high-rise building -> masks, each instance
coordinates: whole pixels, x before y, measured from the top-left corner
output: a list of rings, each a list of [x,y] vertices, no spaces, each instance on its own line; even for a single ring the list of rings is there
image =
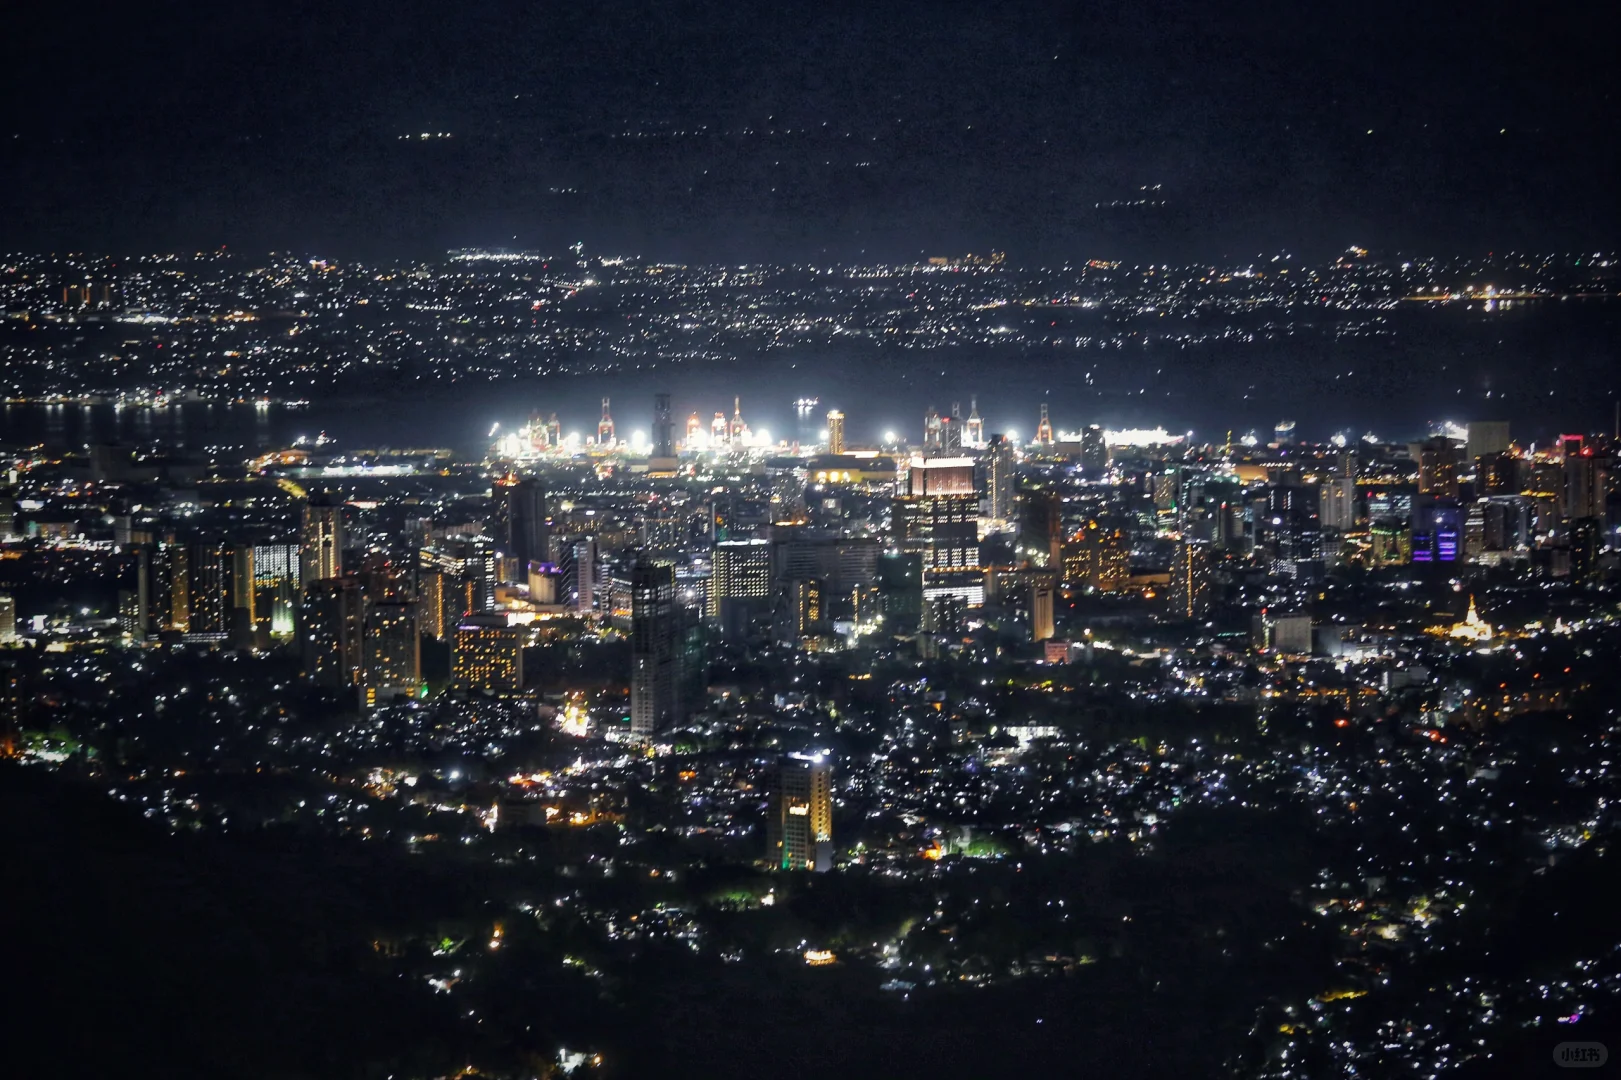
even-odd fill
[[[497,694],[513,694],[521,691],[524,683],[523,660],[523,629],[508,625],[504,616],[472,615],[463,618],[455,628],[452,640],[452,681],[459,688]]]
[[[1599,555],[1601,543],[1602,521],[1593,517],[1584,517],[1571,522],[1569,529],[1570,579],[1574,585],[1591,585],[1599,578]]]
[[[455,586],[444,571],[436,567],[419,567],[417,575],[416,596],[420,632],[442,641],[463,612],[459,608]]]
[[[1054,490],[1037,487],[1027,487],[1020,492],[1020,517],[1018,543],[1019,555],[1033,567],[1057,569],[1063,557],[1062,497]]]
[[[789,754],[780,763],[768,818],[768,861],[776,869],[823,871],[831,869],[833,853],[831,775],[831,765],[823,755]]]
[[[944,592],[954,593],[971,605],[983,603],[984,585],[978,540],[979,520],[979,498],[975,485],[975,461],[967,457],[939,458],[912,457],[901,477],[891,513],[897,546],[903,551],[922,555],[924,597]]]
[[[651,457],[656,460],[671,460],[675,459],[674,429],[671,405],[671,396],[667,393],[656,393],[654,400],[654,413]]]
[[[17,642],[16,615],[15,597],[8,593],[0,593],[0,645],[8,645]]]
[[[1510,446],[1510,423],[1504,419],[1496,421],[1472,421],[1467,425],[1466,440],[1466,453],[1469,462],[1475,462],[1482,458],[1506,452]]]
[[[842,455],[845,451],[844,425],[845,417],[842,411],[834,410],[827,414],[827,428],[828,432],[827,447],[829,455]]]
[[[776,637],[781,642],[790,644],[823,632],[825,628],[827,590],[825,582],[816,578],[795,578],[784,583],[779,590],[773,620]]]
[[[1032,640],[1039,643],[1051,639],[1055,634],[1054,611],[1054,591],[1050,584],[1037,583],[1032,586],[1031,595],[1031,614]]]
[[[753,601],[760,605],[768,604],[772,594],[771,542],[766,539],[754,538],[738,540],[725,540],[716,544],[713,555],[713,570],[708,613],[711,618],[720,618],[726,601]]]
[[[1290,483],[1281,483],[1268,487],[1262,520],[1257,531],[1270,551],[1272,572],[1293,577],[1314,577],[1321,568],[1322,559],[1321,516],[1321,493],[1319,487]]]
[[[300,581],[305,584],[320,580],[341,577],[343,570],[344,525],[342,499],[329,495],[313,495],[304,503],[301,536],[301,564]]]
[[[292,543],[255,544],[252,548],[253,628],[257,641],[266,642],[272,637],[287,638],[293,635],[301,594],[301,555],[299,546]]]
[[[1581,435],[1562,435],[1560,440],[1563,457],[1561,511],[1564,518],[1569,521],[1585,518],[1601,519],[1605,516],[1609,482],[1609,460],[1594,450]]]
[[[409,601],[386,600],[367,604],[364,618],[363,663],[362,688],[365,702],[368,706],[399,697],[414,695],[421,685],[420,666],[420,640],[417,605]]]
[[[917,553],[892,552],[880,556],[876,562],[876,585],[878,600],[878,613],[883,619],[886,630],[897,633],[914,633],[921,624],[923,612],[923,556]]]
[[[1411,555],[1413,563],[1450,563],[1459,561],[1466,553],[1463,544],[1465,517],[1463,510],[1455,503],[1449,501],[1435,502],[1422,502],[1413,510],[1411,537]]]
[[[1054,442],[1054,432],[1050,421],[1048,406],[1045,402],[1040,405],[1040,416],[1036,431],[1035,442],[1043,448],[1050,448]]]
[[[632,651],[631,702],[632,733],[647,737],[684,719],[679,695],[682,687],[680,636],[682,615],[677,605],[674,569],[670,564],[638,565],[631,570],[631,647]]]
[[[252,547],[237,548],[229,542],[198,542],[189,545],[187,550],[186,625],[185,632],[188,638],[201,641],[224,642],[234,637],[240,642],[246,638],[253,622]]]
[[[1129,554],[1124,537],[1119,530],[1103,528],[1096,519],[1090,519],[1068,539],[1064,547],[1063,569],[1065,582],[1075,587],[1089,587],[1099,591],[1112,591],[1125,585],[1129,576]]]
[[[1418,493],[1445,499],[1456,499],[1459,495],[1459,471],[1462,455],[1457,443],[1443,436],[1436,436],[1421,444],[1418,451],[1419,467]]]
[[[1333,477],[1322,486],[1321,497],[1321,523],[1324,527],[1343,533],[1353,531],[1356,523],[1356,488],[1354,479],[1346,477]]]
[[[518,478],[508,477],[496,482],[493,492],[500,507],[498,516],[505,531],[498,531],[495,537],[504,554],[512,558],[516,565],[516,580],[526,579],[529,562],[545,562],[547,554],[547,531],[546,494],[543,482],[537,477]]]
[[[586,536],[569,539],[562,547],[562,557],[559,565],[563,593],[561,602],[583,613],[594,611],[596,605],[597,545],[594,537]]]
[[[360,683],[363,667],[364,593],[359,580],[351,578],[318,579],[306,587],[300,620],[305,674],[319,685],[335,689],[352,687]]]
[[[1080,462],[1085,476],[1091,480],[1100,476],[1107,470],[1109,462],[1108,451],[1104,431],[1099,425],[1088,425],[1081,433]]]
[[[1171,616],[1179,620],[1198,620],[1208,615],[1211,605],[1210,561],[1207,545],[1201,541],[1184,540],[1178,543],[1172,563],[1169,594]]]
[[[1003,434],[993,433],[989,437],[981,458],[984,480],[983,512],[986,517],[998,522],[1010,522],[1014,514],[1017,481],[1013,445]]]
[[[482,534],[462,533],[445,537],[436,545],[420,552],[420,567],[440,571],[448,576],[444,587],[457,595],[455,601],[444,601],[456,615],[490,613],[494,608],[499,569],[495,544],[491,537]]]
[[[597,445],[602,446],[607,446],[615,443],[615,426],[609,410],[610,400],[606,395],[602,400],[602,411],[597,431]]]
[[[971,397],[970,413],[965,423],[964,434],[964,444],[967,449],[982,450],[986,446],[984,422],[977,409],[977,397]]]

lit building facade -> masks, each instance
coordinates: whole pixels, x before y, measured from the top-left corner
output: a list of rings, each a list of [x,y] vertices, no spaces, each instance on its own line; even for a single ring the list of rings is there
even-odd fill
[[[831,776],[831,763],[822,755],[789,754],[781,761],[768,819],[768,858],[775,869],[823,871],[831,869],[833,852]]]

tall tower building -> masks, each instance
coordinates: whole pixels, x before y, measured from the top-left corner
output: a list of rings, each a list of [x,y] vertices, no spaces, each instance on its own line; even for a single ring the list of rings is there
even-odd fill
[[[301,580],[304,584],[340,577],[343,572],[344,525],[342,500],[331,495],[311,495],[304,505],[301,535]]]
[[[452,682],[460,688],[498,694],[512,694],[521,691],[524,683],[523,658],[523,629],[509,626],[502,616],[475,615],[463,618],[454,631],[452,641]]]
[[[417,605],[413,602],[390,600],[367,604],[364,620],[362,687],[365,703],[369,706],[391,699],[415,694],[421,684],[420,669],[420,640]]]
[[[188,546],[187,569],[187,637],[223,643],[235,635],[240,640],[252,624],[252,548],[244,548],[240,553],[234,545],[223,542],[196,542]]]
[[[652,457],[656,459],[671,459],[675,457],[674,433],[671,404],[671,396],[667,393],[656,393],[654,400],[654,414],[652,436]]]
[[[925,600],[947,592],[958,596],[969,605],[983,603],[984,587],[978,539],[979,497],[975,485],[975,461],[967,457],[931,458],[913,457],[900,478],[892,510],[893,529],[900,551],[921,554]]]
[[[615,427],[609,410],[610,400],[606,395],[602,400],[602,411],[597,431],[597,445],[602,446],[612,445],[615,440]]]
[[[529,563],[546,561],[548,530],[545,486],[539,477],[528,477],[523,479],[509,478],[497,482],[494,493],[503,506],[500,515],[505,532],[497,532],[495,539],[503,546],[503,553],[516,562],[516,580],[526,580]]]
[[[1040,417],[1036,431],[1035,442],[1044,448],[1053,446],[1054,435],[1049,416],[1048,405],[1044,402],[1040,407]]]
[[[254,627],[256,635],[286,638],[293,635],[301,593],[301,562],[299,546],[291,543],[272,543],[253,546]]]
[[[1064,581],[1072,586],[1092,588],[1099,591],[1113,591],[1125,584],[1129,576],[1129,555],[1124,538],[1118,530],[1106,529],[1094,518],[1071,536],[1065,545],[1064,564]]]
[[[16,620],[16,607],[14,597],[8,593],[0,593],[0,646],[15,643],[17,639]]]
[[[1037,643],[1046,641],[1054,637],[1055,632],[1054,613],[1054,592],[1051,584],[1037,583],[1032,586],[1031,597],[1031,614],[1032,640]]]
[[[359,581],[354,578],[319,579],[306,587],[300,621],[303,649],[305,674],[319,685],[334,689],[349,688],[360,683],[362,672],[364,620],[364,595]]]
[[[1609,480],[1607,459],[1597,454],[1581,435],[1563,435],[1560,439],[1563,457],[1561,513],[1568,522],[1588,517],[1601,520],[1605,517]]]
[[[1207,546],[1203,541],[1183,540],[1177,546],[1171,569],[1170,606],[1172,617],[1181,620],[1198,620],[1208,615],[1211,605],[1210,561]]]
[[[1459,497],[1459,468],[1462,456],[1457,444],[1448,438],[1437,436],[1426,441],[1419,449],[1419,475],[1418,490],[1420,494],[1429,494],[1438,498],[1455,499]]]
[[[833,855],[831,777],[831,765],[823,755],[789,754],[780,764],[768,819],[768,859],[776,869],[823,871],[831,869]]]
[[[1086,477],[1092,479],[1100,478],[1107,469],[1109,462],[1108,452],[1104,430],[1096,424],[1085,427],[1081,433],[1080,463]]]
[[[729,434],[729,440],[735,446],[742,446],[746,430],[746,425],[741,414],[740,397],[734,397],[734,412],[730,423]]]
[[[964,438],[964,445],[968,448],[979,450],[985,448],[985,437],[984,422],[977,409],[977,396],[972,396],[971,401],[970,413],[965,423]]]
[[[828,431],[828,454],[833,455],[842,455],[845,449],[844,432],[844,425],[845,417],[842,411],[834,410],[827,413]]]
[[[1329,479],[1321,488],[1321,522],[1323,526],[1342,533],[1352,531],[1356,523],[1356,488],[1354,479],[1342,476]]]
[[[1016,495],[1016,471],[1013,444],[1004,435],[997,433],[990,435],[981,457],[985,480],[983,511],[986,517],[999,522],[1012,521]]]
[[[681,651],[674,569],[670,564],[637,565],[631,572],[631,646],[632,650],[631,703],[632,733],[647,737],[682,720],[679,692],[683,684],[680,669]]]
[[[772,595],[771,543],[766,538],[721,541],[714,547],[712,580],[708,598],[708,615],[712,618],[720,618],[725,601],[743,601],[768,602]]]
[[[1504,419],[1496,421],[1471,421],[1466,427],[1466,453],[1469,461],[1473,462],[1483,457],[1487,457],[1508,451],[1510,444],[1510,423]]]

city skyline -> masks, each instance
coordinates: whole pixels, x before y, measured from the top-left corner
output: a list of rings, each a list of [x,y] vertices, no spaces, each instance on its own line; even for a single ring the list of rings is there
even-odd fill
[[[0,785],[13,984],[7,1076],[121,1076],[141,1063],[174,1080],[797,1080],[1103,1076],[1125,1080],[1523,1080],[1581,1066],[1611,1076],[1621,1044],[1621,761],[1621,68],[1596,5],[1189,5],[1163,0],[958,4],[353,0],[339,5],[250,2],[9,10],[0,213]]]

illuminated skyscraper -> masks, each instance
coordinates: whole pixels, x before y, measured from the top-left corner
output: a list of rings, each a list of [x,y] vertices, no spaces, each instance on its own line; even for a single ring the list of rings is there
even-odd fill
[[[1169,596],[1169,607],[1172,618],[1180,620],[1198,620],[1207,616],[1211,606],[1210,562],[1207,545],[1202,541],[1182,540],[1177,545],[1172,563]]]
[[[944,592],[954,593],[973,606],[983,602],[984,586],[978,539],[979,499],[975,486],[975,461],[969,457],[939,458],[913,457],[902,472],[892,510],[893,531],[900,550],[922,555],[924,598]]]
[[[1107,470],[1109,461],[1105,435],[1103,429],[1097,425],[1088,425],[1081,433],[1080,463],[1087,479],[1097,479]]]
[[[301,595],[301,562],[299,546],[291,543],[256,544],[253,549],[254,628],[256,635],[283,638],[292,636]]]
[[[602,412],[597,431],[597,445],[606,446],[613,444],[615,440],[615,427],[609,410],[610,400],[606,395],[602,400]]]
[[[543,482],[537,477],[518,478],[509,477],[497,481],[492,491],[498,504],[498,530],[494,538],[504,554],[513,559],[516,565],[515,580],[525,580],[529,563],[546,561],[547,533],[546,494]]]
[[[1467,426],[1466,454],[1469,461],[1474,462],[1483,457],[1487,457],[1508,451],[1510,444],[1510,425],[1507,420],[1501,421],[1472,421]]]
[[[1321,524],[1325,527],[1342,533],[1352,531],[1356,523],[1356,488],[1354,479],[1347,477],[1336,477],[1329,479],[1321,488]]]
[[[977,396],[971,398],[970,413],[965,423],[964,436],[964,445],[968,448],[978,450],[985,448],[985,437],[984,422],[977,409]]]
[[[1064,547],[1064,581],[1071,586],[1090,587],[1099,591],[1112,591],[1124,585],[1129,577],[1129,557],[1124,538],[1118,530],[1106,529],[1096,520],[1089,520],[1069,538]]]
[[[1606,512],[1609,478],[1609,460],[1596,452],[1580,435],[1562,435],[1560,440],[1563,457],[1561,513],[1568,522],[1588,517],[1602,520]]]
[[[384,601],[368,604],[364,618],[363,663],[362,687],[365,703],[370,706],[393,698],[415,694],[420,686],[420,642],[417,605],[408,601]]]
[[[363,655],[364,595],[360,582],[353,577],[317,580],[306,587],[300,620],[305,674],[319,685],[334,689],[354,687],[361,681]]]
[[[671,459],[675,458],[674,431],[671,407],[671,396],[667,393],[655,393],[651,456],[655,459]]]
[[[187,613],[185,632],[188,638],[220,643],[235,637],[239,643],[246,644],[252,624],[253,604],[253,564],[251,547],[238,548],[228,542],[199,542],[189,545],[187,553],[186,603]]]
[[[740,397],[734,397],[734,410],[729,429],[729,441],[735,446],[741,446],[747,429],[741,413]]]
[[[765,538],[720,541],[714,548],[712,581],[708,601],[708,616],[719,619],[726,601],[751,601],[763,605],[769,603],[772,593],[771,542]]]
[[[1443,436],[1437,436],[1423,443],[1419,449],[1419,473],[1418,490],[1420,494],[1427,494],[1446,499],[1456,499],[1459,495],[1459,471],[1462,455],[1457,443]]]
[[[768,819],[768,857],[773,867],[783,870],[825,871],[831,869],[833,856],[831,776],[831,764],[821,755],[788,754],[780,764]]]
[[[459,688],[498,694],[518,693],[523,688],[523,629],[509,626],[503,616],[474,616],[464,617],[454,630],[452,652],[452,681]]]
[[[842,411],[834,410],[827,413],[828,435],[827,443],[829,455],[842,455],[844,451],[844,425],[845,417]]]
[[[631,706],[632,733],[644,736],[666,729],[682,719],[679,693],[683,683],[680,670],[681,659],[674,568],[670,564],[637,565],[631,572],[631,647],[632,651]]]
[[[1055,634],[1054,615],[1054,592],[1050,584],[1037,583],[1032,586],[1031,597],[1031,616],[1032,640],[1039,643],[1051,639]]]
[[[1010,522],[1015,511],[1016,483],[1016,470],[1013,444],[1003,434],[991,434],[981,458],[985,479],[983,509],[985,516],[996,522]]]
[[[8,593],[0,593],[0,646],[15,643],[17,639],[16,624],[16,607],[14,597]]]
[[[312,495],[304,504],[301,537],[301,582],[306,585],[315,581],[340,577],[343,571],[344,526],[342,499],[327,495]]]

